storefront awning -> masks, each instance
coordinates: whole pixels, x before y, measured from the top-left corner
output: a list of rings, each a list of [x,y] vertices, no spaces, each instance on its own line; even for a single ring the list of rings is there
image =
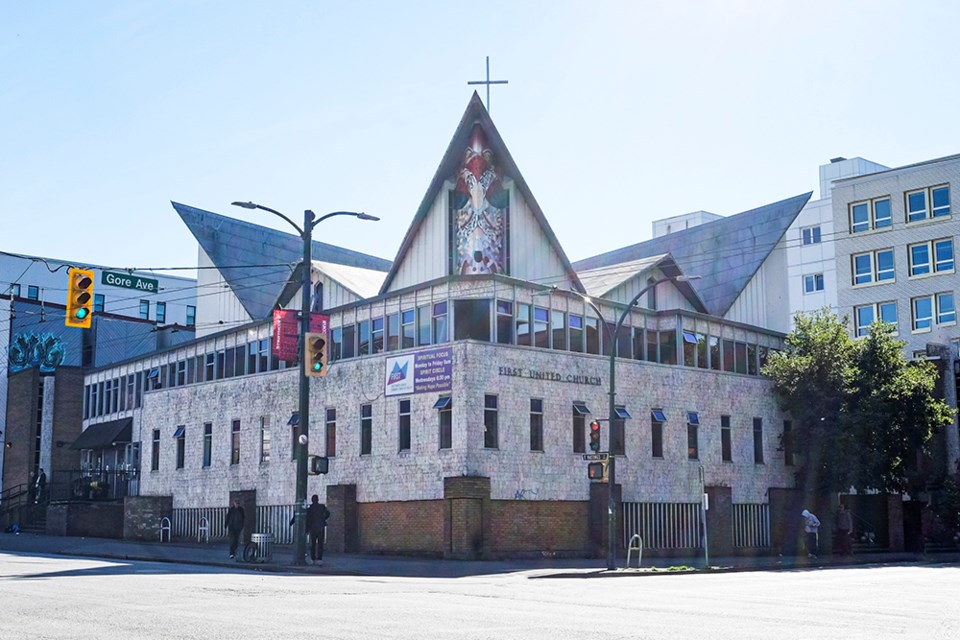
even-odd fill
[[[123,418],[118,420],[95,424],[88,427],[70,447],[75,450],[88,449],[100,449],[109,448],[116,443],[127,443],[131,442],[132,426],[132,418]]]

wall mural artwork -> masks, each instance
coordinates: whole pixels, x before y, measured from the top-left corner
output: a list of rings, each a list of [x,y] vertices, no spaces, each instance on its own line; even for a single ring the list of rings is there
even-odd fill
[[[458,171],[451,204],[454,227],[453,232],[453,272],[460,274],[508,274],[508,247],[507,243],[509,191],[503,187],[502,178],[494,164],[494,158],[481,127],[477,124],[472,131],[462,164]]]
[[[21,333],[13,339],[8,349],[8,355],[9,369],[11,373],[38,366],[41,372],[52,372],[63,363],[65,356],[64,344],[58,336],[48,333],[41,334]]]

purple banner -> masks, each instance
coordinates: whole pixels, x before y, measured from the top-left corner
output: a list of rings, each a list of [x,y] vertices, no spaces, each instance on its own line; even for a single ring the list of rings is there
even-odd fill
[[[385,365],[385,395],[390,396],[449,391],[452,389],[452,347],[443,347],[386,358]]]

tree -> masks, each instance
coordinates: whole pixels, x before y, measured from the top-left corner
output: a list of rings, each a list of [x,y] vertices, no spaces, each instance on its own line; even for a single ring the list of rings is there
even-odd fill
[[[774,392],[782,409],[793,417],[794,425],[785,442],[798,456],[797,485],[808,492],[835,492],[855,488],[861,490],[899,491],[905,488],[909,461],[930,439],[935,431],[952,423],[952,410],[942,401],[931,396],[937,373],[929,362],[907,362],[902,356],[903,343],[893,339],[889,326],[878,323],[872,326],[867,337],[854,341],[847,331],[847,321],[825,309],[811,314],[797,314],[795,328],[787,337],[785,350],[771,355],[762,372],[774,381]]]

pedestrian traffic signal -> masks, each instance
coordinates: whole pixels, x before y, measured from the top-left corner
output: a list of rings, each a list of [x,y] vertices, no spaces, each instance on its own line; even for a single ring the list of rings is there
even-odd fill
[[[588,464],[587,468],[588,472],[588,478],[591,480],[601,481],[605,479],[605,469],[606,465],[602,462],[593,462]]]
[[[328,473],[329,467],[329,458],[321,456],[312,455],[308,457],[308,470],[310,475],[319,475]]]
[[[600,452],[600,422],[595,420],[589,424],[590,431],[589,435],[590,445],[589,443],[590,449],[594,452]]]
[[[65,321],[66,327],[81,328],[90,328],[92,320],[94,296],[93,298],[94,271],[75,268],[69,268],[68,273],[67,302]]]
[[[305,356],[304,361],[305,375],[315,377],[322,377],[326,376],[328,371],[327,358],[327,346],[326,335],[321,333],[307,333],[305,336]]]

